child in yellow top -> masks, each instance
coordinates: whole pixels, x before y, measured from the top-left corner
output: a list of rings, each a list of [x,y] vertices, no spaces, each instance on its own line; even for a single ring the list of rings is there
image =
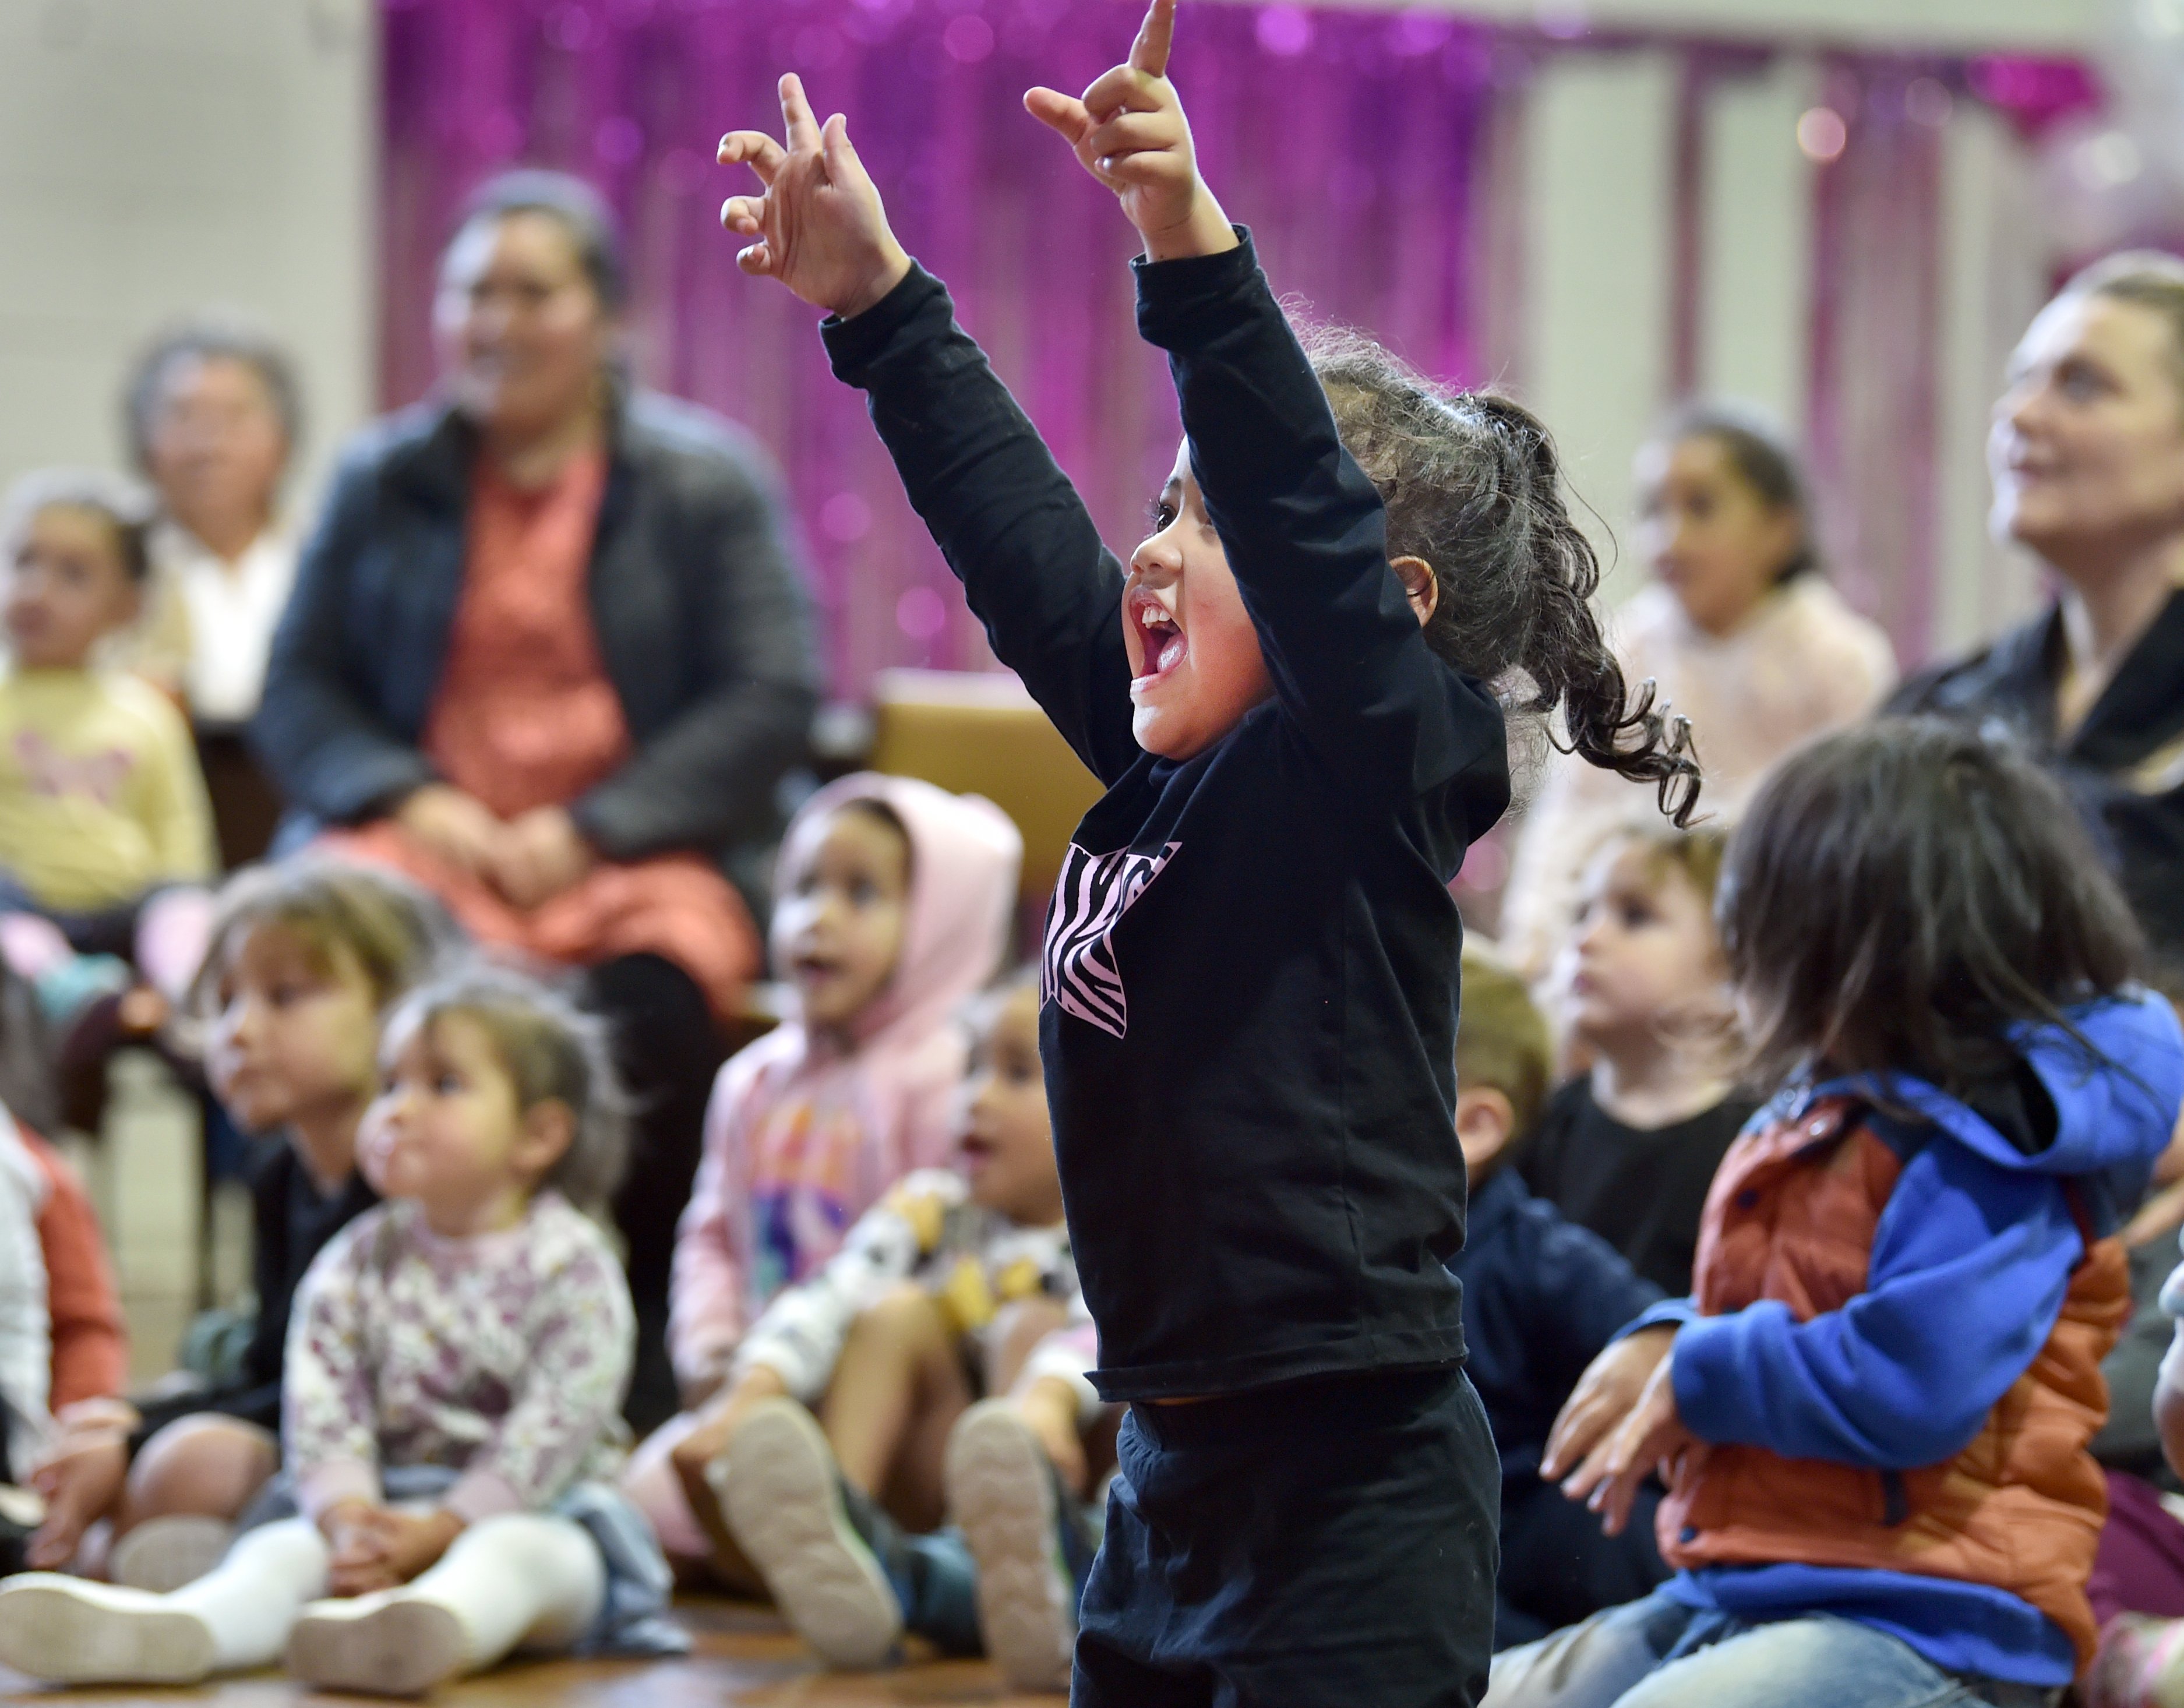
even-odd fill
[[[176,708],[144,682],[93,669],[87,660],[99,639],[131,620],[139,608],[148,566],[144,538],[148,515],[125,484],[92,474],[57,470],[25,478],[9,497],[1,607],[11,662],[0,683],[0,879],[13,905],[50,918],[80,950],[126,949],[138,905],[152,893],[175,883],[199,883],[215,874],[210,813],[187,728]]]
[[[92,664],[98,643],[134,620],[147,579],[149,503],[130,482],[92,471],[53,470],[24,478],[0,509],[0,618],[8,657],[0,676],[0,953],[14,972],[32,982],[66,1060],[96,1065],[109,1032],[148,1034],[161,1024],[203,959],[213,905],[206,882],[218,871],[210,811],[189,730],[177,709],[147,682]],[[76,1122],[93,1122],[97,1095],[64,1087]]]

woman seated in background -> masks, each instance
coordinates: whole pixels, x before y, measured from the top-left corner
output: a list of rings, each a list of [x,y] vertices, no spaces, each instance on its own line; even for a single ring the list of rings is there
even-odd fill
[[[816,673],[795,561],[769,465],[748,442],[716,418],[632,387],[619,362],[625,281],[609,215],[588,187],[559,175],[522,171],[493,181],[475,198],[444,254],[436,314],[446,379],[440,396],[367,430],[347,453],[275,643],[254,738],[301,821],[288,837],[337,826],[344,854],[389,864],[437,892],[476,939],[588,972],[589,1001],[615,1022],[620,1063],[641,1110],[632,1167],[615,1206],[628,1248],[641,1344],[629,1414],[642,1427],[677,1409],[663,1338],[673,1230],[696,1167],[705,1095],[726,1050],[721,1025],[760,965],[760,939],[722,860],[771,829],[777,782],[804,748]]]
[[[1847,605],[1822,574],[1804,478],[1787,441],[1763,415],[1734,403],[1695,403],[1673,414],[1638,454],[1641,514],[1634,544],[1653,578],[1616,615],[1618,659],[1630,683],[1652,679],[1670,709],[1688,718],[1706,775],[1708,811],[1731,823],[1769,765],[1802,741],[1866,715],[1896,682],[1897,666],[1886,635]],[[1556,754],[1518,840],[1502,919],[1504,946],[1529,977],[1541,976],[1574,915],[1580,876],[1612,830],[1652,816],[1651,792],[1563,754]]]
[[[2009,730],[2064,782],[2122,884],[2168,985],[2184,972],[2184,274],[2176,257],[2142,251],[2112,256],[2079,273],[2036,317],[2015,350],[1989,442],[1996,531],[2031,550],[2053,575],[2057,597],[2045,612],[1970,656],[1940,666],[1905,686],[1891,710],[1930,713]]]
[[[153,575],[144,616],[116,649],[116,659],[182,699],[195,726],[226,868],[262,856],[273,835],[281,805],[241,735],[259,704],[270,640],[294,582],[298,539],[278,500],[301,431],[300,398],[288,358],[270,337],[242,322],[208,316],[180,324],[161,335],[140,359],[125,392],[126,428],[134,463],[157,489],[164,516],[150,537]]]

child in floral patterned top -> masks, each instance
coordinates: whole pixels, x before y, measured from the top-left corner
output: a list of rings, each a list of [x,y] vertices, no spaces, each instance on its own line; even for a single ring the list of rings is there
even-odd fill
[[[515,1648],[657,1650],[678,1645],[660,1626],[668,1573],[636,1513],[600,1483],[617,1468],[618,1410],[629,1375],[632,1316],[619,1262],[576,1204],[604,1204],[621,1171],[624,1149],[619,1100],[598,1029],[543,989],[500,976],[473,972],[422,989],[393,1011],[382,1047],[387,1077],[359,1132],[359,1164],[386,1204],[360,1217],[323,1250],[299,1288],[287,1355],[283,1427],[287,1488],[210,1574],[167,1596],[44,1574],[18,1577],[0,1591],[0,1660],[31,1676],[67,1682],[179,1683],[266,1664],[286,1650],[289,1670],[319,1688],[411,1694],[493,1664]]]

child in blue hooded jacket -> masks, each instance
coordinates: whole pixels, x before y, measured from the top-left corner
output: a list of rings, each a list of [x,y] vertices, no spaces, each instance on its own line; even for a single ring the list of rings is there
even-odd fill
[[[2092,1654],[2096,1632],[2085,1588],[2106,1505],[2103,1478],[2086,1447],[2108,1409],[2099,1365],[2131,1308],[2118,1226],[2169,1138],[2184,1088],[2184,1040],[2168,1003],[2131,983],[2141,947],[2135,924],[2059,788],[2022,754],[1935,721],[1883,722],[1817,743],[1789,759],[1761,790],[1731,848],[1717,911],[1756,1065],[1786,1088],[1735,1143],[1718,1172],[1702,1221],[1691,1297],[1654,1307],[1593,1364],[1557,1421],[1541,1469],[1620,1529],[1641,1480],[1658,1466],[1669,1484],[1656,1534],[1677,1576],[1652,1594],[1500,1657],[1487,1700],[1492,1708],[1821,1708],[2053,1705]]]

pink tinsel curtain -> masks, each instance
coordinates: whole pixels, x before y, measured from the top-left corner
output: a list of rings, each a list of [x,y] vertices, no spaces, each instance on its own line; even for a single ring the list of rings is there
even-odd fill
[[[484,176],[518,161],[566,168],[599,183],[623,214],[630,244],[639,376],[746,423],[783,465],[811,548],[834,693],[853,698],[887,665],[978,667],[990,661],[951,580],[905,502],[855,398],[828,376],[809,311],[777,288],[741,278],[716,210],[744,180],[712,164],[716,136],[734,125],[777,125],[773,77],[798,70],[822,111],[843,109],[906,244],[953,287],[962,313],[1083,489],[1109,541],[1126,548],[1173,453],[1177,419],[1162,363],[1134,337],[1127,232],[1109,200],[1017,104],[1033,81],[1077,89],[1123,52],[1142,9],[1139,0],[385,0],[382,400],[393,407],[430,387],[429,282],[455,209]],[[1185,11],[1175,64],[1209,174],[1234,216],[1254,225],[1274,282],[1321,318],[1360,325],[1440,378],[1518,382],[1523,217],[1518,138],[1527,86],[1545,56],[1671,46],[1686,58],[1678,223],[1675,307],[1660,332],[1689,377],[1705,281],[1696,277],[1696,114],[1714,80],[1764,61],[1759,45],[1516,29],[1403,10],[1193,4]],[[1845,147],[1817,177],[1807,442],[1831,568],[1849,598],[1886,624],[1908,663],[1929,652],[1941,547],[1936,494],[1942,148],[1950,101],[1983,100],[2031,121],[2094,98],[2075,63],[1847,54],[1830,58],[1821,99],[1845,120]]]
[[[1142,8],[1134,0],[787,0],[765,5],[688,0],[386,0],[382,398],[391,406],[423,395],[432,381],[429,281],[454,210],[483,176],[517,160],[572,170],[602,186],[622,213],[630,244],[639,375],[747,424],[784,466],[811,548],[834,693],[853,697],[889,664],[975,667],[988,661],[983,643],[850,392],[828,376],[811,311],[775,287],[738,275],[716,209],[744,181],[713,165],[714,142],[727,128],[778,125],[774,76],[799,70],[822,112],[843,109],[905,244],[954,288],[961,312],[1083,489],[1108,540],[1127,549],[1173,455],[1178,425],[1163,364],[1134,337],[1128,260],[1135,246],[1109,198],[1017,104],[1032,82],[1078,89],[1126,50]],[[1505,373],[1514,259],[1511,119],[1533,60],[1526,46],[1443,16],[1196,5],[1187,11],[1175,63],[1207,170],[1234,217],[1254,225],[1276,287],[1306,298],[1313,314],[1365,327],[1434,375],[1467,383]]]
[[[1847,599],[1887,629],[1902,659],[1914,665],[1930,652],[1941,543],[1937,499],[1942,131],[1947,103],[1931,66],[1915,60],[1839,58],[1826,70],[1824,102],[1845,120],[1846,146],[1818,175],[1808,448],[1829,571]]]

